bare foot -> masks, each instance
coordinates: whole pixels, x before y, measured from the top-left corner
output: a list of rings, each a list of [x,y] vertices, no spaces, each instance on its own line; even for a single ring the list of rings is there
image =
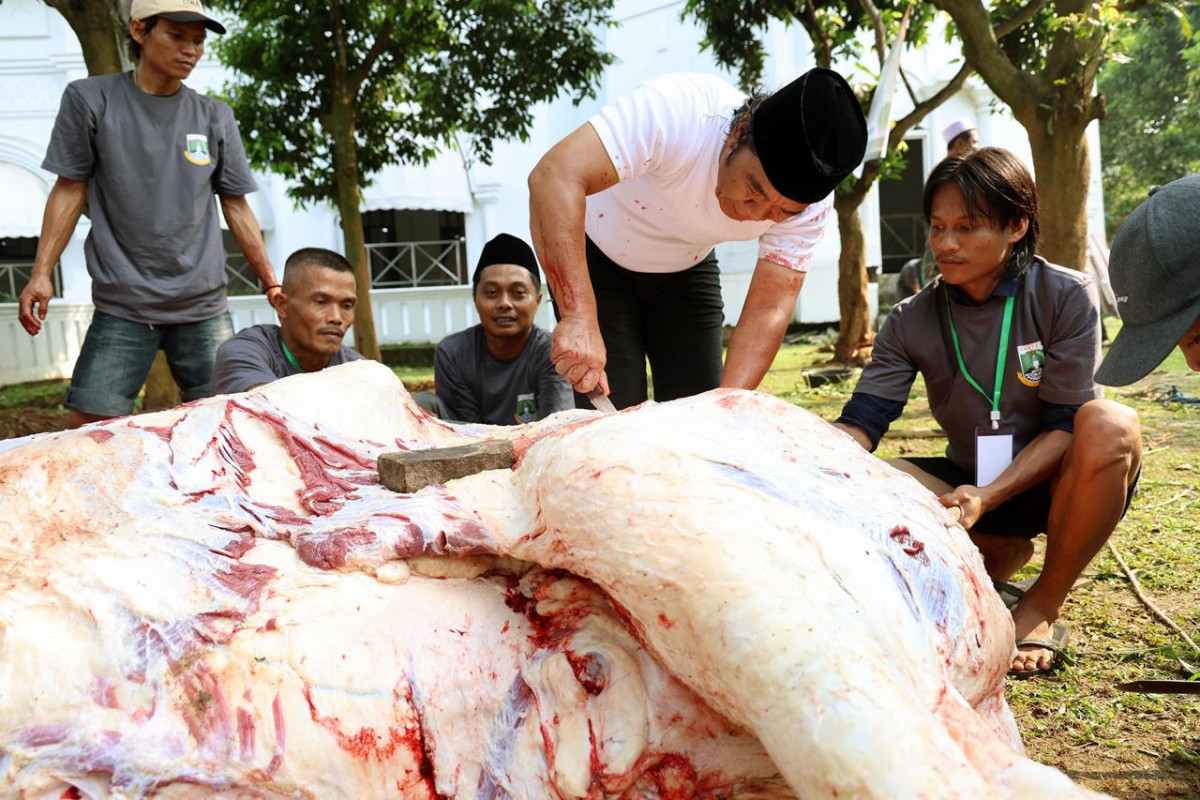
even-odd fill
[[[1030,644],[1031,645],[1019,645],[1017,654],[1012,663],[1011,670],[1021,672],[1038,670],[1043,671],[1049,670],[1053,666],[1056,656],[1052,651],[1044,647]],[[1051,623],[1045,622],[1034,628],[1024,636],[1018,635],[1017,641],[1028,638],[1036,638],[1041,639],[1048,638],[1051,632]]]
[[[1017,643],[1029,639],[1038,639],[1049,640],[1053,638],[1056,615],[1049,615],[1032,608],[1022,608],[1024,602],[1015,608],[1013,613],[1016,639]],[[1034,644],[1018,645],[1018,652],[1012,663],[1011,670],[1017,672],[1047,671],[1053,666],[1057,656],[1054,651],[1046,647]]]

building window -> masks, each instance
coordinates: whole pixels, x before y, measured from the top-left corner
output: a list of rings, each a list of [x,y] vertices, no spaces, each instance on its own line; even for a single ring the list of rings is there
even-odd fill
[[[225,266],[228,283],[226,288],[227,296],[246,296],[263,294],[257,275],[242,253],[234,237],[228,230],[222,229],[222,240],[226,258]]]
[[[927,229],[922,210],[925,169],[924,164],[924,140],[917,138],[907,140],[906,166],[898,179],[879,181],[880,241],[884,273],[897,273],[907,260],[923,257],[926,248]]]
[[[0,238],[0,302],[17,302],[20,293],[26,286],[31,276],[39,239],[35,237],[20,237],[18,238]],[[56,263],[51,276],[53,287],[53,297],[62,298],[61,263]]]
[[[385,209],[365,212],[363,216],[364,233],[373,288],[408,288],[465,285],[469,283],[465,258],[465,221],[463,213],[446,211]]]

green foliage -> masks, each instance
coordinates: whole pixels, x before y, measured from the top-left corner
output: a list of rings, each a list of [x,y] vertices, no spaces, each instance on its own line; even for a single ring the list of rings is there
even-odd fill
[[[828,0],[687,0],[682,16],[697,21],[706,31],[701,46],[711,50],[718,63],[738,70],[741,87],[750,92],[761,82],[766,53],[760,34],[775,19],[787,25],[799,23],[809,36],[818,65],[828,67],[836,60],[855,63],[858,76],[867,76],[869,83],[857,90],[865,113],[869,106],[880,76],[880,54],[874,49],[875,35],[874,23],[861,2]],[[931,4],[919,3],[913,5],[905,47],[919,47],[926,43],[929,25],[939,12]],[[875,5],[888,43],[893,41],[906,8],[910,5],[906,0],[886,0]],[[904,146],[903,142],[888,152],[880,167],[879,176],[885,180],[897,177],[905,170]],[[853,191],[857,178],[849,175],[838,189],[841,193]]]
[[[738,70],[740,86],[746,91],[752,91],[761,80],[766,54],[761,34],[771,21],[778,20],[787,25],[797,23],[803,26],[811,38],[818,65],[829,67],[832,59],[855,61],[863,55],[864,43],[873,41],[872,23],[861,3],[818,0],[811,2],[804,0],[687,0],[682,15],[699,23],[706,30],[701,46],[711,50],[718,63]],[[914,6],[907,41],[909,47],[924,44],[928,23],[937,12],[929,4],[919,3]],[[877,4],[889,41],[897,29],[908,2],[888,0]]]
[[[1023,24],[1000,39],[1000,47],[1011,63],[1022,71],[1031,74],[1044,74],[1060,97],[1069,98],[1090,96],[1099,64],[1134,19],[1113,0],[1080,4],[1076,13],[1067,12],[1068,4],[1046,2]],[[999,25],[1012,18],[1028,6],[1028,0],[1002,0],[991,7],[990,14],[993,25]]]
[[[900,178],[903,174],[907,165],[907,157],[908,145],[906,141],[900,141],[895,148],[888,151],[880,164],[879,178],[883,180],[891,180]]]
[[[1014,65],[1026,72],[1040,72],[1045,68],[1047,51],[1052,43],[1051,30],[1057,22],[1053,3],[1046,3],[1028,22],[1001,40],[1001,47]],[[1026,4],[1017,0],[1003,0],[993,6],[990,13],[991,20],[993,25],[1010,18]]]
[[[336,198],[331,114],[336,96],[350,99],[359,186],[365,186],[382,167],[396,162],[425,163],[442,147],[455,144],[457,133],[469,140],[470,156],[488,163],[495,140],[528,137],[531,105],[553,99],[567,86],[575,103],[592,94],[609,56],[600,50],[596,31],[607,25],[611,0],[417,0],[345,0],[319,3],[312,0],[230,0],[219,5],[239,18],[226,37],[214,37],[218,56],[240,75],[225,87],[226,98],[234,108],[251,162],[281,174],[294,184],[291,195],[302,202]]]
[[[61,406],[68,381],[64,380],[47,380],[0,387],[0,410],[16,408],[56,408]]]
[[[1138,12],[1138,24],[1125,32],[1118,43],[1126,57],[1108,62],[1098,77],[1099,88],[1107,96],[1107,115],[1100,127],[1106,216],[1111,232],[1144,199],[1151,188],[1200,171],[1200,77],[1200,44],[1192,33],[1200,19],[1200,10],[1193,7],[1182,18],[1179,11],[1152,5]]]
[[[702,47],[711,49],[718,64],[739,69],[739,83],[745,91],[752,91],[761,79],[765,61],[766,51],[759,34],[773,20],[779,20],[788,25],[798,22],[806,28],[815,42],[818,37],[828,42],[829,50],[851,58],[858,54],[859,42],[855,35],[870,25],[859,5],[835,2],[805,2],[801,0],[749,0],[745,3],[728,0],[687,0],[682,16],[694,18],[706,29]],[[819,47],[815,45],[821,66],[829,66],[828,59],[822,60]]]

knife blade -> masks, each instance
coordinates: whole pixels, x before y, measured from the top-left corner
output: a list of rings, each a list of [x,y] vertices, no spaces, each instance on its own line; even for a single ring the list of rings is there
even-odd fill
[[[607,413],[615,413],[616,409],[612,402],[599,386],[598,386],[586,394],[589,400],[595,408],[599,411]]]
[[[1200,681],[1182,680],[1137,680],[1118,684],[1115,687],[1123,691],[1147,693],[1192,694],[1200,694]]]

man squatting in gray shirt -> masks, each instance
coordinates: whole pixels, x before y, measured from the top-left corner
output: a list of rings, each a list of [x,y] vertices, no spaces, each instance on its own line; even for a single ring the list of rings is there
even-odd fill
[[[1026,166],[1009,151],[989,147],[945,159],[932,170],[925,187],[923,209],[941,276],[892,310],[875,339],[874,353],[836,424],[871,451],[904,409],[917,374],[923,376],[931,412],[949,439],[945,457],[907,457],[891,462],[940,496],[942,505],[952,508],[980,551],[990,578],[1004,583],[1034,555],[1033,538],[1045,532],[1047,542],[1043,570],[1012,610],[1018,651],[1009,674],[1023,678],[1050,671],[1067,639],[1067,626],[1057,620],[1070,589],[1125,513],[1136,485],[1141,459],[1140,427],[1134,410],[1104,398],[1093,377],[1100,354],[1099,313],[1094,282],[1079,272],[1052,265],[1035,254],[1039,234],[1036,189]]]
[[[39,333],[53,293],[51,274],[86,204],[92,224],[84,249],[95,309],[66,397],[69,428],[130,413],[158,350],[162,349],[186,402],[209,395],[216,348],[233,333],[227,310],[225,256],[214,194],[218,196],[231,233],[269,296],[278,289],[256,219],[244,196],[256,189],[231,109],[225,103],[198,94],[182,84],[203,54],[206,30],[225,33],[197,2],[174,0],[134,0],[131,7],[130,48],[138,66],[130,72],[73,81],[65,90],[42,168],[59,175],[47,201],[33,273],[19,300],[19,320],[30,335]]]
[[[473,276],[473,297],[481,323],[442,339],[435,354],[435,395],[423,391],[414,398],[420,406],[445,419],[464,422],[510,425],[529,422],[575,406],[571,385],[556,372],[550,358],[551,336],[532,322],[541,301],[541,276],[531,246],[510,234],[499,234],[485,245]]]
[[[341,343],[353,320],[358,297],[352,265],[341,254],[321,248],[302,248],[286,260],[282,288],[271,300],[280,321],[280,325],[264,324],[247,327],[221,345],[217,352],[213,381],[213,395],[243,392],[283,377],[314,371],[360,359],[361,355]]]

